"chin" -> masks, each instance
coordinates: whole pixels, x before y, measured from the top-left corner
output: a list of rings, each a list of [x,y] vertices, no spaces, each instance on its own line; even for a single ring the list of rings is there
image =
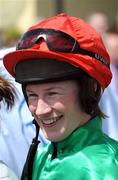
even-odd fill
[[[59,138],[51,137],[46,136],[46,139],[52,142],[56,142],[60,141]]]
[[[47,138],[46,139],[52,142],[58,142],[62,140],[63,138],[59,136],[55,135],[51,135],[47,134],[49,135],[45,134],[43,135]]]

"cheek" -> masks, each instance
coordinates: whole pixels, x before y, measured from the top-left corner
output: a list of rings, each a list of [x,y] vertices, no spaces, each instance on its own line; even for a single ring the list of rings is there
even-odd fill
[[[61,111],[66,113],[67,110],[69,115],[71,111],[71,109],[74,107],[72,106],[77,106],[78,108],[78,104],[77,99],[70,96],[68,97],[69,96],[66,97],[61,99],[60,97],[59,101],[56,102],[51,106],[55,109],[57,109]]]
[[[65,108],[65,103],[64,102],[60,100],[61,101],[56,102],[53,104],[52,105],[53,110],[54,109],[59,109],[57,110],[63,111]]]
[[[36,109],[37,105],[37,101],[35,100],[36,101],[32,100],[34,101],[28,100],[28,107],[31,113],[34,113]]]
[[[35,106],[29,104],[28,107],[31,113],[34,114],[36,108],[35,107]]]

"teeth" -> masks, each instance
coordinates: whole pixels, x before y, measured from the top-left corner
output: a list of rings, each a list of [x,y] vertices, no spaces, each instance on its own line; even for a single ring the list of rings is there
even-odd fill
[[[43,123],[47,125],[51,124],[55,122],[60,118],[58,117],[54,117],[56,118],[52,118],[47,120],[42,120]]]

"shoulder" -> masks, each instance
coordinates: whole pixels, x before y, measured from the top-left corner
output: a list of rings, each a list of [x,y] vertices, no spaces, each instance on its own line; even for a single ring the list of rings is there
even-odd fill
[[[117,158],[117,162],[118,160],[118,142],[115,140],[106,135],[104,135],[105,137],[106,144],[107,148],[107,152],[113,155]]]

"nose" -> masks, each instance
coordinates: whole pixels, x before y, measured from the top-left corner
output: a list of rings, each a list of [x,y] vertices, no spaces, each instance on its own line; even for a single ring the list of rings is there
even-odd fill
[[[38,117],[44,117],[42,116],[47,115],[51,113],[52,109],[49,103],[48,104],[45,100],[41,99],[38,99],[37,105],[35,111],[35,115]]]

